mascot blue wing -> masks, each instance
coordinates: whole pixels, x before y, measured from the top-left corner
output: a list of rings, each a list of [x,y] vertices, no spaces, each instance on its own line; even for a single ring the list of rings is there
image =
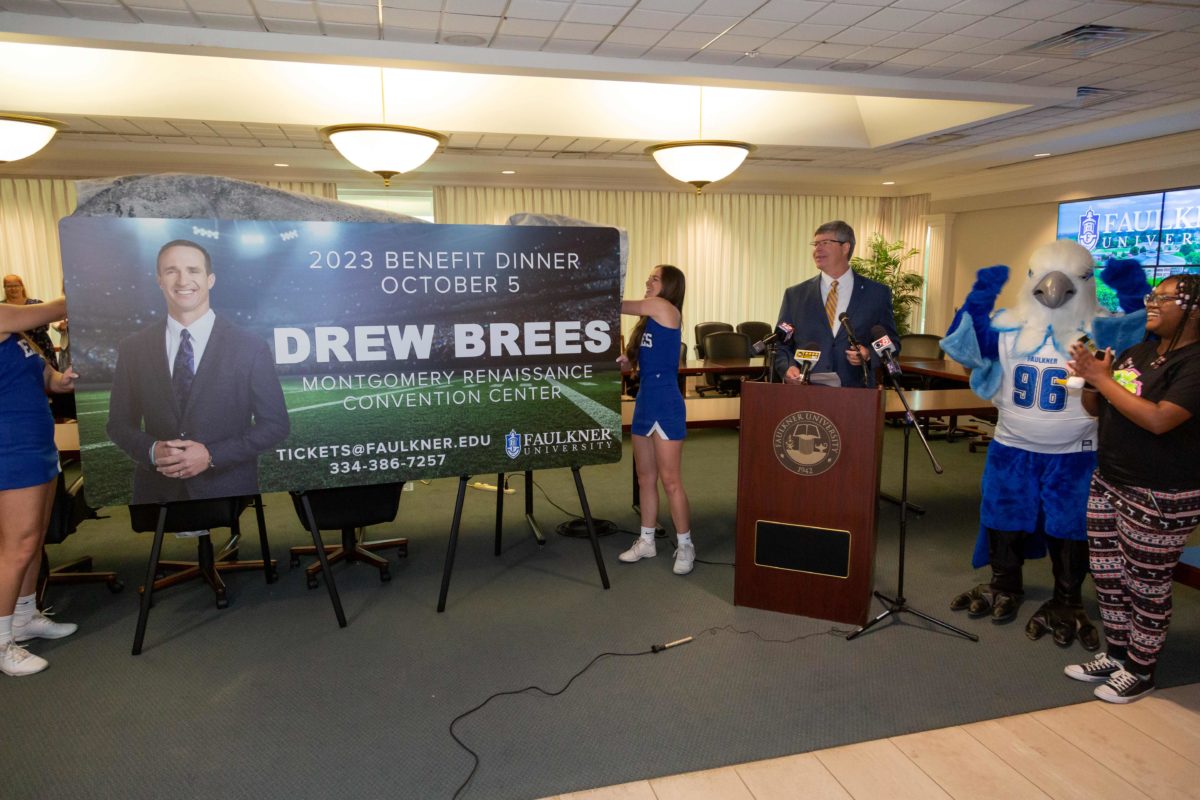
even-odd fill
[[[978,269],[975,283],[955,317],[946,336],[941,341],[942,350],[951,358],[971,370],[970,387],[980,398],[989,399],[998,391],[1001,381],[998,346],[999,332],[991,325],[991,312],[1008,276],[1008,266],[997,265]]]
[[[1098,348],[1112,348],[1114,354],[1119,354],[1128,348],[1142,341],[1145,337],[1145,326],[1146,314],[1144,309],[1116,317],[1098,317],[1092,322],[1093,338]]]
[[[1129,313],[1144,309],[1143,297],[1152,289],[1147,279],[1142,265],[1137,259],[1109,259],[1100,276],[1101,280],[1117,294],[1119,304],[1122,311]]]

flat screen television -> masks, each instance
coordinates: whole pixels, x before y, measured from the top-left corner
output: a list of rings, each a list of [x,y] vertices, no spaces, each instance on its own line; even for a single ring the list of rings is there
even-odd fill
[[[1109,258],[1135,258],[1141,263],[1152,286],[1170,275],[1181,273],[1200,273],[1200,187],[1166,191],[1087,199],[1059,204],[1057,238],[1077,241],[1092,253],[1097,265],[1097,274]],[[1101,304],[1112,311],[1118,308],[1115,293],[1097,277],[1097,294]]]

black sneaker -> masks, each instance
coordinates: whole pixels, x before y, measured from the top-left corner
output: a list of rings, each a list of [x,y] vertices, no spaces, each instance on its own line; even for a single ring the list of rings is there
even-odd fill
[[[1091,661],[1080,664],[1072,664],[1064,668],[1064,673],[1073,679],[1086,682],[1103,682],[1124,669],[1122,663],[1110,657],[1106,653],[1100,652]]]
[[[1097,698],[1110,703],[1123,704],[1134,702],[1152,692],[1156,688],[1151,680],[1142,678],[1122,669],[1113,674],[1105,684],[1097,688],[1094,693]]]

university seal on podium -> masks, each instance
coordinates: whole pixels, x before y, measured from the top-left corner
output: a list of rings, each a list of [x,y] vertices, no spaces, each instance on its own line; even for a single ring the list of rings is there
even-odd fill
[[[776,425],[772,439],[774,453],[781,465],[789,471],[802,476],[813,476],[821,474],[833,467],[840,455],[842,446],[840,433],[827,417],[813,411],[799,411],[785,417]]]

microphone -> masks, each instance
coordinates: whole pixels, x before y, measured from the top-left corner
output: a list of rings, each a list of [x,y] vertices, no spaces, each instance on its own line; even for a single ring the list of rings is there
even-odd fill
[[[801,371],[801,383],[806,384],[810,383],[810,375],[813,368],[821,356],[821,351],[815,348],[819,347],[815,341],[805,342],[803,346],[795,351],[793,359],[798,365]]]
[[[755,355],[762,354],[769,345],[778,342],[786,343],[790,341],[794,331],[793,326],[786,322],[780,322],[772,333],[752,345],[752,350]]]
[[[850,322],[847,312],[843,312],[837,317],[846,332],[849,345],[856,350],[860,347],[860,343],[857,338]],[[861,365],[862,369],[864,385],[869,385],[869,368],[866,360]]]
[[[894,377],[898,377],[902,375],[901,369],[895,358],[896,349],[889,336],[881,325],[874,325],[871,330],[871,334],[874,338],[871,344],[872,350],[883,360],[889,374]]]

